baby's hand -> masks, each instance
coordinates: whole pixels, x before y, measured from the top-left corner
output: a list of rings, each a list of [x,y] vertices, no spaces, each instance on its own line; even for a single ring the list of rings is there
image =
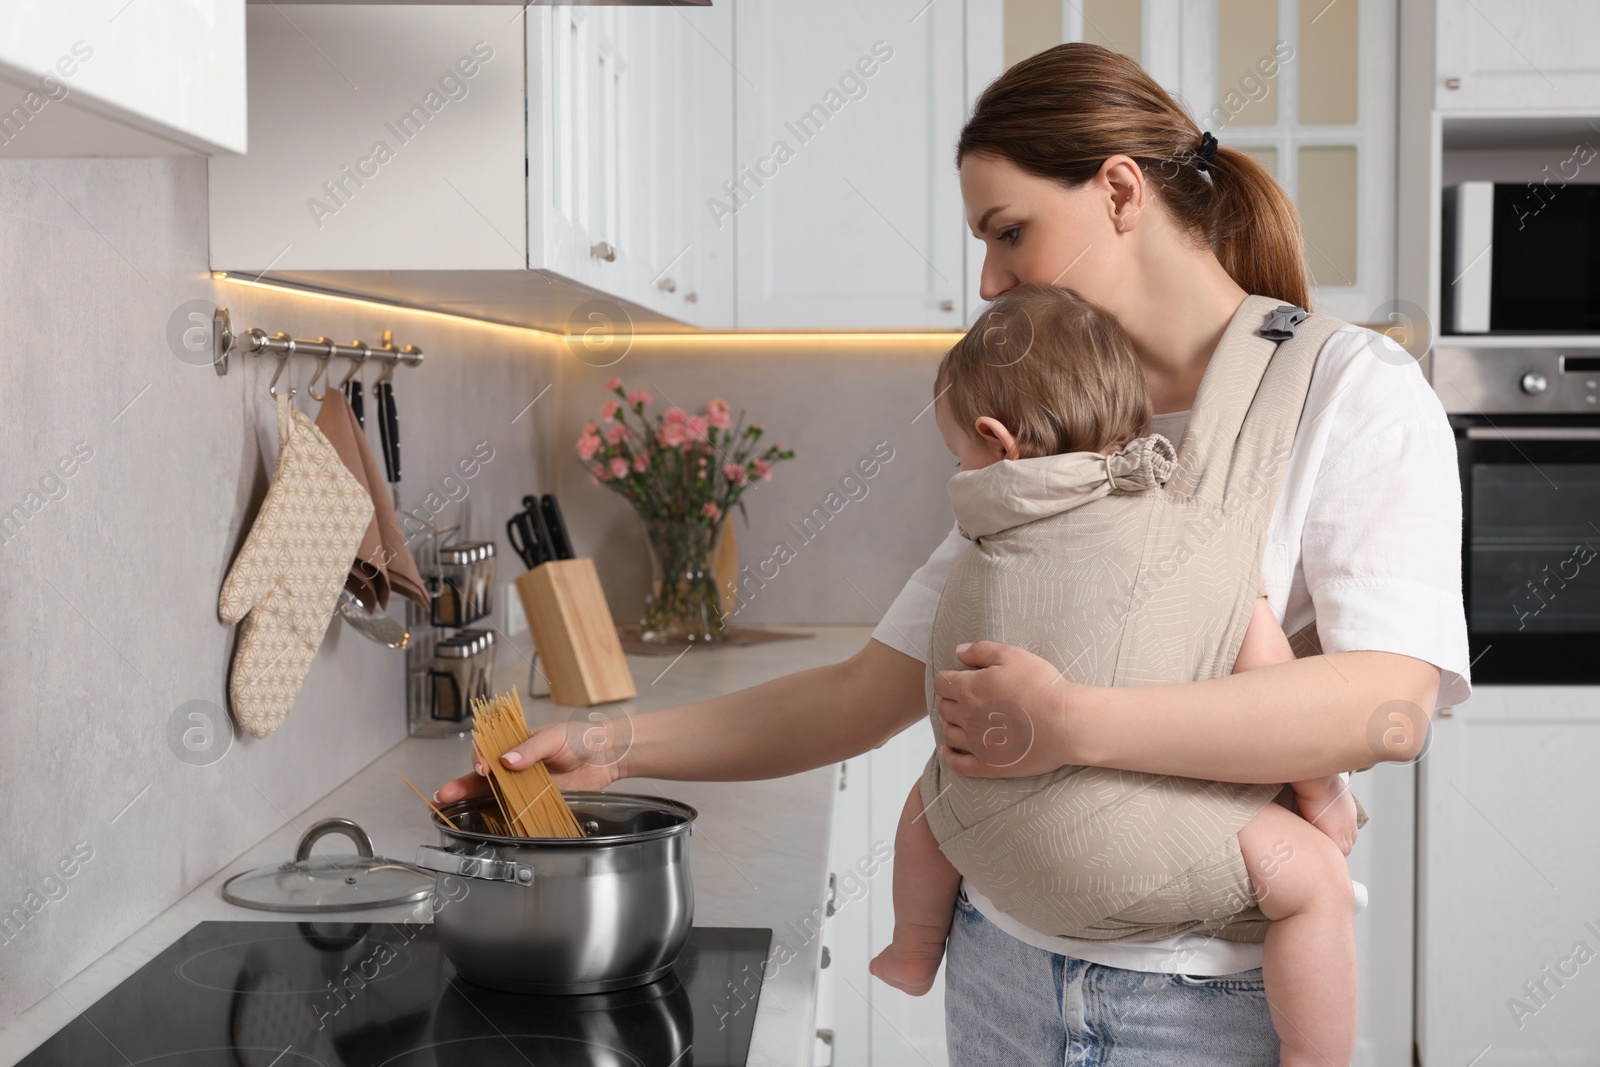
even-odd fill
[[[1298,806],[1303,817],[1323,832],[1348,856],[1356,839],[1357,819],[1355,800],[1342,776],[1336,774],[1325,777],[1292,783]]]

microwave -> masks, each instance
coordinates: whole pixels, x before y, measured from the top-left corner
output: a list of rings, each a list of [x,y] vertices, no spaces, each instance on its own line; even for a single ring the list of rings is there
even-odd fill
[[[1445,188],[1443,201],[1442,310],[1446,334],[1600,334],[1600,184],[1550,182],[1521,184],[1469,181]]]

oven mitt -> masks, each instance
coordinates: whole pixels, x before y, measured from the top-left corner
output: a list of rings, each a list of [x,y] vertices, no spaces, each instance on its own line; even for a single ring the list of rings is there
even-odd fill
[[[324,636],[355,555],[375,511],[370,496],[344,464],[328,440],[303,413],[290,408],[287,395],[277,395],[279,454],[272,481],[259,513],[222,586],[218,613],[227,623],[242,623],[230,677],[229,693],[232,710],[242,729],[256,737],[266,737],[282,723],[295,699]]]

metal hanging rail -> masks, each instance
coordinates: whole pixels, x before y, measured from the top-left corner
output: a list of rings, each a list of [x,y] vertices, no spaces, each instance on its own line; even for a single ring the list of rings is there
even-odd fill
[[[383,331],[383,345],[373,346],[360,341],[344,344],[322,337],[315,340],[296,339],[282,332],[269,335],[263,330],[253,327],[237,334],[233,332],[227,307],[217,307],[213,316],[213,364],[219,376],[227,374],[231,355],[274,355],[284,362],[291,356],[300,355],[314,358],[326,364],[334,358],[350,360],[355,367],[371,361],[389,364],[385,376],[397,365],[419,366],[424,358],[421,350],[414,345],[394,346],[391,331]]]

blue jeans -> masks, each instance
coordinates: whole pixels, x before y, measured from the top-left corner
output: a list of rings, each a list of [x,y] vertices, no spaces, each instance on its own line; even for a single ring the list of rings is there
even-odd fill
[[[1277,1067],[1279,1044],[1268,1009],[1260,968],[1221,976],[1192,976],[1121,969],[1055,954],[1022,942],[991,924],[962,894],[958,900],[946,954],[946,1026],[950,1065],[960,1067]]]

